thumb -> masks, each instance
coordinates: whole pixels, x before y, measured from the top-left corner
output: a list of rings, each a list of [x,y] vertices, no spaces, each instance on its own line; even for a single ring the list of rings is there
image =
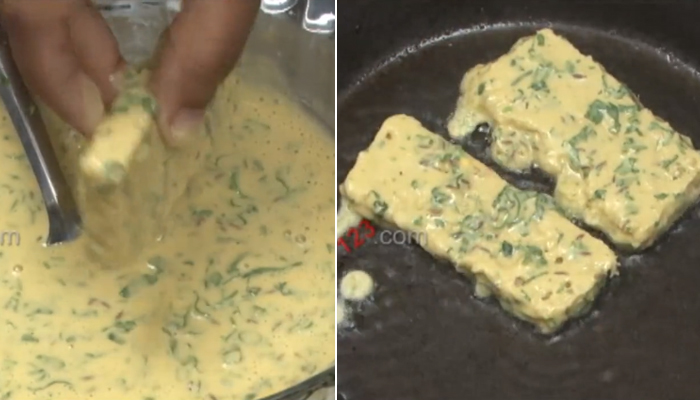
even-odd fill
[[[235,64],[243,48],[252,27],[259,5],[259,0],[184,0],[182,9],[162,38],[161,50],[157,57],[157,63],[151,79],[151,88],[159,103],[159,124],[165,140],[171,144],[178,144],[199,127],[204,117],[204,109],[214,95],[218,86],[228,74]]]
[[[32,93],[44,102],[68,123],[83,134],[90,135],[103,116],[106,104],[110,104],[118,93],[114,80],[123,65],[117,43],[105,21],[88,0],[5,0],[2,4],[2,24],[7,33],[13,57],[25,82]]]

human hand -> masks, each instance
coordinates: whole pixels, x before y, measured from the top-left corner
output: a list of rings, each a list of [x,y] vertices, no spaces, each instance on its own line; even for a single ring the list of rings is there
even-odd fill
[[[7,33],[13,57],[24,80],[30,91],[44,102],[70,125],[85,135],[90,135],[105,114],[105,108],[116,98],[119,72],[125,65],[119,53],[117,43],[105,21],[88,0],[3,0],[0,6],[2,27]]]
[[[205,107],[214,95],[217,87],[232,69],[242,51],[259,9],[260,0],[183,0],[183,7],[163,36],[152,77],[150,87],[158,100],[159,108],[158,122],[160,130],[168,143],[175,145],[184,142],[203,122]]]
[[[124,62],[119,53],[117,43],[105,21],[89,0],[3,0],[0,9],[3,27],[8,33],[13,56],[29,89],[67,122],[87,136],[91,134],[118,93]],[[241,53],[259,8],[260,0],[183,0],[183,8],[164,34],[149,87],[159,102],[158,125],[165,141],[176,146],[203,122],[204,109],[215,93],[217,86],[228,74]]]

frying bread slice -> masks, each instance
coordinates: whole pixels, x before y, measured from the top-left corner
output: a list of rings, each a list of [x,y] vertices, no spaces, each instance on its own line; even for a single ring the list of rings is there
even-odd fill
[[[616,273],[616,256],[604,243],[577,227],[558,212],[549,196],[535,192],[520,190],[508,184],[494,172],[459,148],[426,129],[413,117],[398,115],[386,120],[368,149],[362,152],[341,187],[341,194],[351,210],[366,218],[424,236],[421,246],[436,257],[449,260],[458,270],[475,279],[477,296],[494,295],[505,309],[519,318],[533,324],[543,333],[553,333],[568,319],[585,313],[609,275]]]
[[[678,133],[666,122],[644,108],[630,91],[590,57],[582,54],[566,40],[547,28],[517,42],[508,53],[491,63],[477,66],[466,73],[461,84],[461,95],[448,127],[451,137],[458,138],[470,134],[478,124],[489,123],[492,127],[492,155],[499,164],[510,170],[519,171],[535,166],[557,179],[555,199],[571,218],[579,219],[604,233],[623,248],[641,249],[649,246],[675,222],[680,216],[700,195],[700,154],[694,149],[690,139]]]

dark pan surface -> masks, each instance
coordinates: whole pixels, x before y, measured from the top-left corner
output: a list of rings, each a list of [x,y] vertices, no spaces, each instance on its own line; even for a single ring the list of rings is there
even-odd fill
[[[338,331],[338,394],[348,400],[548,400],[593,400],[700,399],[700,212],[696,206],[661,242],[642,254],[621,256],[621,275],[610,282],[591,315],[568,325],[557,337],[543,337],[505,313],[492,301],[482,302],[473,298],[473,286],[449,265],[435,260],[416,245],[381,245],[375,239],[348,253],[339,248],[339,276],[352,269],[368,270],[378,286],[371,300],[349,309],[351,325]],[[594,5],[522,2],[496,3],[482,7],[472,1],[424,0],[389,1],[339,0],[342,25],[338,35],[338,79],[340,92],[338,122],[338,180],[343,181],[358,152],[368,145],[385,117],[402,112],[417,117],[429,128],[442,134],[458,94],[458,84],[464,72],[477,63],[489,61],[507,51],[516,39],[549,22],[584,52],[592,55],[641,97],[642,102],[700,145],[700,78],[694,68],[700,67],[700,7],[674,1],[665,6],[631,1],[598,2]],[[537,175],[513,176],[495,168],[516,185],[551,190],[551,184]],[[482,143],[470,143],[466,149],[483,160],[489,161]],[[419,46],[421,41],[462,30],[459,34]],[[403,49],[415,48],[395,58]]]

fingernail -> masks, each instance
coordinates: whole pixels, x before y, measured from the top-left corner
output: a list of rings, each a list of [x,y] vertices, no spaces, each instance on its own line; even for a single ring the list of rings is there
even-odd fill
[[[124,83],[125,81],[124,68],[120,68],[114,73],[109,77],[110,82],[115,89],[119,92],[123,89]]]
[[[81,75],[81,83],[83,91],[84,121],[85,129],[87,130],[86,134],[91,135],[94,130],[104,117],[105,111],[103,100],[99,90],[95,83],[90,78],[85,75]]]
[[[183,109],[178,112],[171,125],[170,134],[170,141],[172,145],[180,146],[196,138],[202,128],[204,120],[204,111],[200,110]]]

